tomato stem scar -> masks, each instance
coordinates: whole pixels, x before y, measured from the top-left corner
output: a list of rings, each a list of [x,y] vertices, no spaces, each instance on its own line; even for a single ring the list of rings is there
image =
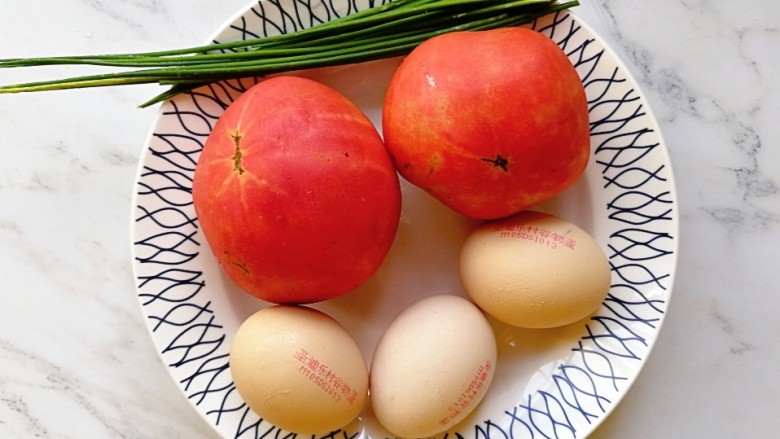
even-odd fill
[[[498,153],[494,159],[488,158],[481,158],[481,160],[490,163],[492,163],[493,167],[500,167],[504,172],[508,172],[508,164],[509,162],[507,158],[503,157]]]

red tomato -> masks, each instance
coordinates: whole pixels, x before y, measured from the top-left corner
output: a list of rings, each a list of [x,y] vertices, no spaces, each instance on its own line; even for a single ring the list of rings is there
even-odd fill
[[[554,42],[540,33],[522,28],[508,28],[478,32],[457,32],[435,37],[418,46],[401,64],[390,83],[383,109],[383,131],[385,143],[401,175],[459,213],[478,219],[494,219],[511,215],[558,194],[570,186],[581,176],[588,162],[590,146],[588,108],[582,82],[568,58]]]
[[[247,292],[261,299],[276,303],[312,303],[345,294],[365,282],[378,268],[392,245],[399,222],[401,201],[398,177],[380,137],[370,120],[351,102],[333,89],[308,79],[284,76],[263,81],[246,92],[227,108],[210,134],[197,164],[192,189],[193,201],[200,225],[211,249],[227,276]]]

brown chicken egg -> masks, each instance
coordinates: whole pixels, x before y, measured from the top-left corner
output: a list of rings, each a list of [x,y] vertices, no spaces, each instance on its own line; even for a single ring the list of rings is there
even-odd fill
[[[335,320],[322,312],[304,306],[280,305],[263,309],[250,316],[240,327],[235,335],[230,354],[230,370],[237,390],[252,410],[269,422],[285,430],[308,435],[329,433],[347,425],[359,415],[367,398],[368,368],[360,348],[346,330]]]
[[[509,218],[486,222],[478,227],[467,237],[460,254],[460,276],[465,289],[474,302],[488,314],[500,321],[513,326],[529,328],[548,328],[566,325],[587,317],[599,307],[607,294],[611,283],[611,269],[603,250],[588,233],[570,222],[549,214],[533,211],[526,211]]]

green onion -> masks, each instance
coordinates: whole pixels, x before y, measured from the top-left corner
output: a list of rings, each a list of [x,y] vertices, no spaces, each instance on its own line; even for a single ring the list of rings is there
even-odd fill
[[[146,107],[206,84],[222,80],[362,62],[404,55],[429,38],[454,31],[476,31],[523,25],[543,16],[579,5],[577,0],[560,3],[554,0],[396,0],[387,4],[371,8],[296,32],[240,41],[220,43],[174,50],[126,54],[0,59],[0,68],[29,67],[60,64],[105,66],[131,68],[119,72],[0,86],[0,94],[107,86],[154,83],[171,86],[169,90],[142,104]]]

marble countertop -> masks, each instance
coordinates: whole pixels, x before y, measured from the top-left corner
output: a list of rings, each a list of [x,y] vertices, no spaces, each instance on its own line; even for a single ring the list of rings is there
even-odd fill
[[[780,287],[774,271],[780,256],[780,93],[776,74],[780,69],[780,6],[768,0],[752,2],[674,0],[609,2],[584,0],[575,11],[610,45],[638,81],[660,124],[673,163],[679,200],[680,240],[677,272],[671,306],[653,352],[631,390],[591,438],[608,439],[775,437],[780,430],[780,381],[776,377],[780,360]],[[129,250],[131,195],[140,153],[158,108],[137,109],[136,105],[160,90],[154,86],[127,87],[0,96],[0,432],[1,438],[216,438],[215,434],[190,406],[167,373],[147,333],[134,289]],[[155,50],[199,44],[244,5],[246,0],[120,0],[5,1],[0,4],[0,57]],[[0,71],[0,84],[81,72],[74,66]]]

